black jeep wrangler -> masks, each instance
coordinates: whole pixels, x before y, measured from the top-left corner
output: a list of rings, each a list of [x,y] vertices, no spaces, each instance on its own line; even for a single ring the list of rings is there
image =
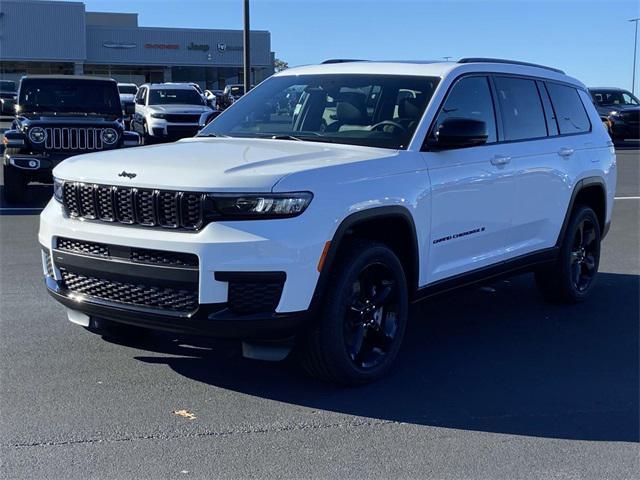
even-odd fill
[[[102,78],[75,76],[23,76],[19,86],[15,117],[10,130],[6,131],[3,140],[5,147],[3,162],[5,199],[10,203],[20,203],[26,200],[26,185],[32,181],[52,183],[52,169],[64,159],[78,154],[140,145],[139,135],[124,130],[123,117],[133,112],[123,112],[116,81]]]

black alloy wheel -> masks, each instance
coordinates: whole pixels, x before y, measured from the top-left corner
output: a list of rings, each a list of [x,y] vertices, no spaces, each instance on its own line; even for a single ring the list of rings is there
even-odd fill
[[[555,303],[574,303],[584,301],[592,291],[596,278],[599,264],[601,236],[600,224],[594,210],[587,206],[577,206],[572,214],[560,247],[557,260],[553,264],[542,267],[535,272],[536,283],[544,298]]]
[[[571,280],[574,287],[578,292],[582,292],[586,291],[594,280],[597,270],[597,262],[599,255],[599,242],[596,241],[596,227],[590,218],[586,217],[580,222],[575,232],[571,252]]]
[[[349,304],[344,316],[344,340],[346,349],[351,360],[358,368],[364,369],[376,367],[381,364],[389,353],[394,342],[395,337],[398,332],[398,315],[399,309],[398,290],[392,273],[386,265],[378,263],[368,265],[361,273],[356,281],[351,286],[351,296]]]
[[[385,245],[371,240],[357,239],[342,247],[335,261],[317,320],[311,330],[298,342],[297,349],[301,357],[303,367],[312,375],[326,381],[347,385],[358,385],[375,381],[389,372],[399,351],[408,319],[408,289],[403,266],[394,252]]]

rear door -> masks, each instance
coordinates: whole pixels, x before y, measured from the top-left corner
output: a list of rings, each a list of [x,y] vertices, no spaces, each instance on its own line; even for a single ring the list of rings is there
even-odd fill
[[[477,119],[486,123],[489,136],[486,144],[481,146],[422,153],[427,164],[432,187],[431,200],[432,219],[427,271],[429,283],[485,267],[502,261],[506,256],[508,231],[511,225],[513,181],[506,154],[508,148],[498,142],[496,115],[489,79],[487,75],[472,75],[463,77],[455,81],[441,107],[429,135],[433,134],[442,121],[452,117]]]
[[[565,200],[567,176],[566,160],[561,157],[562,146],[554,142],[553,137],[557,135],[557,124],[552,113],[547,117],[546,112],[550,106],[543,83],[531,78],[501,75],[495,75],[493,79],[501,120],[500,138],[506,149],[506,154],[512,159],[508,167],[514,181],[514,194],[511,206],[512,225],[509,231],[507,258],[511,259],[519,256],[554,246],[557,235],[559,217],[564,215],[563,205]]]

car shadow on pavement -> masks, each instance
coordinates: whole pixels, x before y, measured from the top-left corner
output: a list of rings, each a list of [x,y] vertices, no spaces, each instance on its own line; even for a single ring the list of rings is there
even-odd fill
[[[380,382],[357,388],[340,388],[307,378],[295,367],[295,361],[276,364],[241,359],[238,348],[192,339],[158,335],[149,343],[138,347],[155,352],[154,356],[137,356],[140,361],[168,366],[180,375],[215,386],[262,398],[318,409],[384,420],[468,430],[568,439],[611,441],[639,441],[639,300],[640,276],[600,273],[596,290],[588,302],[574,306],[551,305],[543,302],[534,287],[532,276],[528,275],[432,299],[415,307],[402,351],[394,371]]]

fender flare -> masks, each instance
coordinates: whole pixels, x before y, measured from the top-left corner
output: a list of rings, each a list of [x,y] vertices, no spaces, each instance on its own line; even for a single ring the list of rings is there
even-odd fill
[[[408,223],[411,231],[412,257],[415,264],[412,272],[406,272],[407,276],[408,289],[411,297],[417,290],[420,258],[415,223],[410,212],[406,207],[395,205],[375,207],[353,213],[343,219],[334,234],[315,288],[309,309],[312,313],[316,313],[326,291],[339,249],[344,239],[352,228],[361,223],[376,219],[399,218]]]
[[[606,222],[607,203],[606,184],[602,177],[592,176],[581,179],[577,182],[572,192],[572,193],[561,229],[556,242],[556,246],[560,247],[564,238],[575,204],[576,199],[580,191],[588,187],[597,186],[602,188],[604,195],[604,208],[605,216],[603,228],[601,234],[601,238],[603,239],[607,233],[610,225]]]

